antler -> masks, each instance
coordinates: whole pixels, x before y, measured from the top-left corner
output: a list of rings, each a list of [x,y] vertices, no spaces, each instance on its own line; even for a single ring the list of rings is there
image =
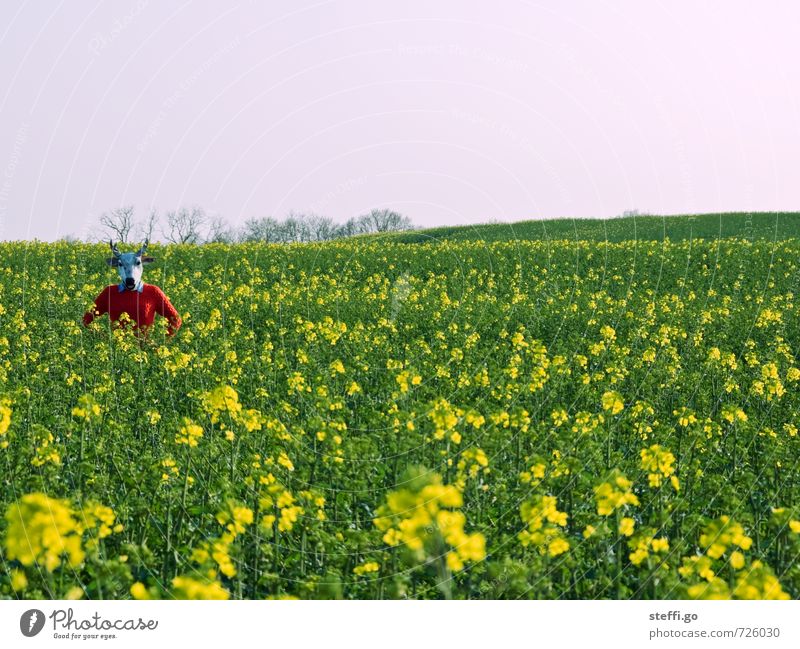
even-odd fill
[[[109,244],[111,249],[114,256],[115,257],[119,257],[121,253],[120,252],[117,247],[117,245],[112,241],[114,240],[109,240]]]
[[[146,239],[140,248],[136,256],[140,256],[144,255],[147,249],[149,243],[149,239]]]

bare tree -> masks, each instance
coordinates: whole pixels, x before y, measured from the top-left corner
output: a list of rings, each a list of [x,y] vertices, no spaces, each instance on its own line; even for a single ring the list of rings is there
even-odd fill
[[[336,238],[338,229],[337,225],[333,220],[328,217],[312,214],[307,218],[311,239],[315,241],[324,241]]]
[[[367,214],[349,219],[344,224],[338,224],[328,217],[315,214],[306,214],[291,212],[282,220],[266,217],[246,221],[240,232],[239,239],[243,241],[257,241],[286,243],[322,241],[359,235],[360,234],[410,229],[412,225],[410,219],[401,214],[387,209],[381,210],[376,209]]]
[[[258,241],[265,242],[275,242],[279,240],[280,223],[272,217],[250,218],[245,223],[239,236],[242,241],[254,242]]]
[[[369,213],[358,218],[366,232],[384,232],[410,229],[412,224],[409,218],[397,212],[387,209],[373,209]]]
[[[128,243],[132,231],[134,227],[134,206],[130,205],[114,209],[101,215],[99,221],[100,225],[103,229],[103,239],[109,238],[122,243]]]
[[[166,227],[162,232],[166,240],[172,243],[179,244],[192,244],[199,243],[202,238],[201,231],[207,220],[207,217],[203,209],[198,207],[190,208],[183,208],[166,213]]]
[[[152,208],[147,218],[136,228],[139,239],[143,241],[145,240],[152,241],[159,221],[159,217],[157,211]]]
[[[221,217],[217,216],[210,220],[208,232],[205,239],[206,243],[233,243],[236,239],[236,234],[227,222]]]
[[[363,217],[350,217],[343,225],[338,226],[336,234],[337,238],[341,238],[354,236],[368,232],[368,224],[365,222]]]
[[[301,231],[302,227],[301,218],[291,211],[283,220],[279,222],[278,235],[278,241],[285,243],[290,243],[300,241],[302,236]]]

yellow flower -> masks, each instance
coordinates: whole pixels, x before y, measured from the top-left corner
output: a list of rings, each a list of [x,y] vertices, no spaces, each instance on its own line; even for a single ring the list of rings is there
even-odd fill
[[[625,517],[621,519],[619,526],[619,533],[625,536],[630,536],[634,533],[635,520],[629,517]]]
[[[453,408],[446,399],[439,399],[434,402],[428,414],[435,427],[434,435],[435,439],[443,439],[447,433],[457,425],[459,416],[458,409]]]
[[[288,456],[285,452],[280,452],[278,459],[278,464],[286,468],[289,472],[294,471],[294,466]]]
[[[602,397],[602,405],[604,410],[610,411],[612,415],[616,415],[624,409],[624,402],[621,395],[617,392],[613,391],[606,391]]]
[[[782,586],[769,567],[758,561],[754,561],[748,570],[739,573],[733,594],[738,599],[789,600],[790,596],[782,590]]]
[[[198,447],[198,441],[203,435],[203,431],[202,427],[196,424],[189,419],[184,417],[182,425],[175,437],[175,443],[188,445],[190,447]]]
[[[164,470],[161,476],[162,481],[166,482],[170,480],[170,478],[177,476],[179,473],[179,469],[177,468],[177,464],[174,459],[169,457],[162,460],[161,464]]]
[[[43,563],[46,570],[52,571],[61,564],[62,555],[66,555],[70,564],[75,568],[83,561],[85,554],[81,546],[81,539],[77,522],[73,517],[68,501],[52,499],[41,493],[34,493],[23,496],[17,503],[9,507],[5,516],[8,526],[5,543],[8,559],[17,560],[25,566],[31,566],[37,563]]]
[[[56,466],[61,464],[61,458],[60,454],[56,449],[54,436],[49,430],[38,424],[34,424],[31,428],[31,437],[35,447],[35,456],[30,460],[33,466],[40,467],[49,463]]]
[[[95,399],[93,395],[89,394],[85,394],[78,398],[78,405],[72,409],[72,415],[77,418],[89,422],[98,421],[101,417],[102,411],[100,406]]]
[[[667,538],[661,537],[663,538],[653,539],[651,545],[653,551],[658,552],[665,552],[669,550],[669,542]]]
[[[405,483],[407,487],[387,494],[385,503],[379,507],[374,524],[383,533],[383,541],[390,546],[405,545],[420,562],[438,557],[442,542],[450,549],[445,559],[451,570],[460,570],[466,561],[479,561],[485,558],[485,537],[479,533],[467,534],[464,529],[466,518],[458,509],[464,504],[461,494],[453,485],[443,485],[439,475],[418,468]]]
[[[205,393],[201,396],[203,409],[210,415],[212,424],[217,424],[222,420],[223,414],[227,413],[233,420],[237,420],[242,411],[242,406],[239,401],[239,396],[235,389],[227,385],[223,385]]]
[[[97,528],[97,539],[105,538],[116,530],[115,521],[115,514],[110,508],[97,503],[90,502],[83,507],[80,513],[83,524],[88,528]],[[93,538],[90,542],[97,542]],[[122,531],[120,526],[119,531]]]
[[[726,583],[718,578],[712,578],[707,582],[703,582],[690,586],[687,590],[688,596],[693,599],[718,600],[726,600],[731,598],[731,594]]]
[[[7,397],[0,397],[0,449],[8,447],[8,441],[3,438],[7,433],[11,423],[12,412],[10,399]]]
[[[476,562],[484,559],[486,555],[485,548],[486,544],[484,535],[476,532],[467,536],[466,540],[459,545],[456,550],[459,555],[463,560]]]
[[[83,588],[76,586],[70,588],[64,596],[64,600],[77,600],[82,599],[85,594]]]
[[[745,559],[743,554],[738,551],[733,551],[730,556],[730,564],[735,570],[739,570],[744,567],[745,563]]]
[[[679,425],[683,427],[688,427],[693,424],[697,423],[697,419],[693,411],[685,407],[682,407],[673,411],[673,415],[677,417]]]
[[[130,591],[131,595],[137,600],[147,600],[152,599],[151,594],[142,582],[136,582],[131,586]]]
[[[552,496],[540,495],[522,503],[520,510],[522,519],[526,524],[526,529],[519,533],[518,537],[523,546],[531,545],[539,549],[540,554],[546,553],[552,556],[556,556],[568,550],[569,544],[560,528],[566,526],[568,515],[564,512],[559,512],[556,506],[557,500]]]
[[[675,471],[675,458],[673,454],[659,445],[654,445],[646,449],[642,449],[640,453],[641,459],[641,468],[646,471],[649,471],[648,479],[650,486],[656,488],[661,486],[663,478],[672,476]],[[672,481],[673,487],[677,488]]]
[[[742,526],[725,515],[707,524],[700,537],[700,547],[706,549],[706,553],[712,558],[720,558],[730,546],[734,545],[745,551],[749,550],[752,544],[752,539],[745,534]]]
[[[253,512],[250,508],[231,503],[228,509],[222,511],[217,514],[216,518],[219,524],[225,526],[229,534],[233,537],[244,532],[247,526],[253,523],[254,516]]]
[[[27,588],[28,582],[27,577],[24,571],[18,569],[14,569],[11,574],[11,586],[14,591],[23,591]]]
[[[278,530],[281,532],[286,532],[291,530],[297,521],[299,516],[305,512],[301,506],[288,506],[280,509],[280,517],[278,521]]]
[[[600,329],[600,333],[603,339],[607,341],[612,341],[616,339],[616,333],[615,329],[607,325],[605,325]]]
[[[611,475],[608,481],[602,483],[594,488],[598,515],[609,516],[615,511],[627,505],[639,506],[639,502],[638,498],[631,490],[632,483],[616,470]]]
[[[554,557],[559,555],[569,550],[569,544],[566,539],[562,538],[558,538],[551,541],[548,547],[548,552],[549,556]]]
[[[226,600],[230,598],[230,593],[222,587],[220,583],[216,581],[201,581],[190,577],[182,576],[177,576],[172,581],[172,594],[176,599],[195,600]]]
[[[380,564],[376,562],[367,562],[353,568],[353,572],[357,575],[361,576],[370,573],[378,572],[380,568]]]

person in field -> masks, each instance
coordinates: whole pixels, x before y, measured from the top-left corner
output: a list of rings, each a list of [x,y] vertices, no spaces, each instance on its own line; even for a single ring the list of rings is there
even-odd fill
[[[108,286],[98,295],[94,302],[94,308],[83,315],[83,323],[87,326],[99,315],[107,314],[112,322],[117,322],[122,314],[126,312],[134,324],[134,329],[144,334],[153,323],[157,314],[168,319],[168,335],[172,336],[180,328],[182,321],[177,311],[163,292],[158,286],[143,283],[142,278],[143,266],[156,260],[152,257],[145,256],[148,244],[147,239],[136,253],[120,253],[113,241],[108,242],[114,256],[106,260],[111,267],[117,268],[121,283]]]

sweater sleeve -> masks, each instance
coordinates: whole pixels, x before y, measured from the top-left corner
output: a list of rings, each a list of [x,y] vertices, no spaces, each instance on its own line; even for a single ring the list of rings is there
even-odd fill
[[[159,287],[155,287],[156,312],[169,320],[168,335],[171,336],[180,328],[182,321],[178,312],[164,293]]]
[[[84,326],[88,326],[94,319],[96,315],[102,315],[108,312],[108,287],[105,287],[97,297],[94,302],[94,307],[85,313],[83,317],[83,322]]]

